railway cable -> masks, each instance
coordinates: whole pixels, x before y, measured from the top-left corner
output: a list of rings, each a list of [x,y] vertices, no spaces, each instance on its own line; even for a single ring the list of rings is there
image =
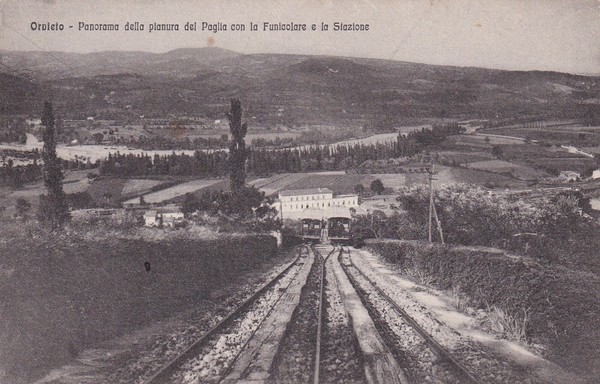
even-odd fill
[[[313,384],[318,384],[320,375],[320,364],[321,342],[324,312],[323,310],[325,298],[325,285],[326,267],[326,263],[328,259],[336,250],[336,246],[334,244],[333,248],[326,257],[322,259],[323,265],[321,271],[320,283],[319,302],[318,316],[317,333],[314,363]]]

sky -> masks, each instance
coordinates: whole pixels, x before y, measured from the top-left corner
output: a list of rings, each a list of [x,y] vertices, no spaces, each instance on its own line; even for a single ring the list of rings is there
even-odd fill
[[[285,53],[378,58],[434,64],[522,70],[551,70],[571,73],[600,74],[600,0],[295,0],[198,1],[136,0],[0,0],[0,50],[89,52],[110,50],[164,52],[174,49],[215,46],[243,53]],[[263,22],[278,23],[306,23],[308,31],[263,31]],[[79,23],[119,23],[119,31],[108,32],[79,30]],[[334,22],[369,24],[369,31],[333,31]],[[180,31],[148,31],[151,23],[178,23]],[[43,25],[58,23],[65,27],[62,31],[33,30],[32,23]],[[203,23],[227,25],[228,30],[215,32],[201,29]],[[145,31],[124,31],[125,23],[144,23]],[[196,22],[197,31],[183,31],[186,22]],[[246,30],[242,32],[231,30],[231,24],[243,24]],[[259,26],[259,31],[249,31],[250,22]],[[329,24],[329,30],[321,31],[321,23]]]

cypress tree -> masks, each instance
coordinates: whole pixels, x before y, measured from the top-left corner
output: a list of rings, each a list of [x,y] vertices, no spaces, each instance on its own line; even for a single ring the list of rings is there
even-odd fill
[[[48,223],[53,230],[62,227],[70,218],[67,199],[63,189],[63,177],[60,160],[56,154],[56,144],[55,121],[53,114],[52,105],[50,102],[45,102],[41,120],[44,128],[43,135],[44,146],[42,151],[44,181],[48,194],[40,196],[40,201],[39,216],[40,221]]]
[[[245,164],[247,156],[247,151],[244,138],[247,132],[247,123],[241,123],[241,102],[237,99],[231,99],[231,110],[228,115],[230,130],[232,137],[229,148],[229,157],[230,183],[232,192],[236,193],[243,189],[245,182],[246,173],[245,168]]]

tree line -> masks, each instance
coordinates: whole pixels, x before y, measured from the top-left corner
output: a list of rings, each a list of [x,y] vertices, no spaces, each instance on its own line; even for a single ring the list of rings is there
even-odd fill
[[[42,167],[37,164],[37,161],[31,164],[14,166],[12,159],[8,159],[5,165],[0,167],[0,184],[14,188],[20,188],[26,183],[42,179]]]
[[[406,134],[400,134],[394,142],[367,144],[310,146],[282,149],[244,148],[247,158],[245,165],[247,172],[256,175],[265,175],[273,173],[337,170],[348,170],[370,160],[379,160],[414,156],[426,148],[443,142],[447,136],[461,133],[465,129],[455,124],[447,124],[425,128]],[[169,155],[159,156],[124,154],[111,154],[100,164],[100,174],[107,176],[161,175],[173,175],[207,177],[224,177],[230,174],[232,170],[229,166],[230,154],[225,151],[206,152],[197,150],[193,155],[173,153]]]

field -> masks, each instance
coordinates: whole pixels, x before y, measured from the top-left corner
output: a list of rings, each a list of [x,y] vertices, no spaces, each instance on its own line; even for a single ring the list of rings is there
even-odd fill
[[[228,191],[230,188],[230,181],[227,179],[222,179],[217,182],[204,187],[191,193],[199,197],[205,193],[209,192],[218,191]],[[178,204],[182,204],[185,199],[185,194],[183,195],[179,195],[165,202],[169,203]]]
[[[519,126],[512,126],[493,128],[488,128],[478,131],[482,134],[493,134],[515,136],[524,138],[530,140],[534,140],[551,144],[571,144],[583,147],[587,146],[600,145],[600,127],[588,127],[572,123],[557,123],[553,124],[543,123],[539,123],[546,126],[529,127]]]
[[[368,191],[371,181],[375,180],[375,177],[368,175],[349,174],[339,175],[325,175],[313,174],[303,179],[291,184],[287,185],[286,189],[291,189],[316,188],[321,187],[330,189],[336,193],[341,194],[354,193],[354,187],[358,184],[363,184]]]
[[[510,174],[518,179],[525,180],[535,180],[539,178],[548,176],[547,174],[530,167],[501,160],[489,160],[483,161],[473,162],[467,165],[469,168],[486,171],[506,174]]]
[[[148,203],[153,204],[165,202],[188,193],[192,193],[222,181],[222,179],[199,179],[186,182],[161,190],[144,195],[144,200]],[[139,202],[139,198],[138,197],[127,200],[123,203],[127,204],[134,204]]]
[[[469,150],[482,150],[491,148],[495,145],[519,145],[524,144],[524,140],[516,138],[510,138],[479,134],[461,134],[463,135],[450,136],[442,146],[442,148],[456,149],[460,150],[461,147],[464,152],[465,148]]]
[[[559,143],[553,146],[522,142],[518,145],[501,143],[494,144],[496,138],[491,138],[488,142],[485,135],[457,135],[449,138],[437,148],[434,152],[438,157],[440,163],[449,165],[457,164],[476,169],[500,173],[510,172],[516,178],[527,180],[533,180],[555,176],[561,171],[573,171],[586,174],[597,168],[594,159],[577,153],[570,153],[564,148],[560,147]]]
[[[569,153],[563,149],[555,147],[544,147],[539,145],[529,144],[519,146],[502,146],[503,155],[504,159],[520,164],[529,165],[538,169],[545,170],[553,168],[559,171],[571,171],[584,172],[589,169],[596,168],[594,159],[582,155]]]
[[[0,217],[5,216],[12,216],[15,212],[15,206],[17,199],[22,198],[28,201],[31,205],[30,213],[35,215],[39,202],[39,196],[46,193],[46,190],[43,181],[37,181],[17,190],[7,189],[2,191],[0,195],[0,206],[6,207],[4,211],[0,211]],[[91,186],[86,176],[89,171],[69,171],[65,173],[65,178],[63,181],[63,188],[65,193],[69,194],[86,191]]]
[[[283,190],[288,190],[312,188],[328,188],[337,194],[342,194],[355,193],[354,188],[357,184],[361,184],[368,190],[371,182],[381,175],[346,174],[341,172],[303,173],[289,174],[281,174],[265,179],[258,179],[248,183],[255,186],[268,195],[274,195]],[[395,178],[403,175],[389,175]],[[388,186],[384,180],[384,186]]]
[[[280,174],[264,179],[257,179],[249,183],[250,185],[254,186],[262,191],[267,195],[271,195],[276,194],[279,190],[291,189],[288,186],[307,177],[310,173],[296,173],[292,174]],[[341,171],[340,174],[344,174]]]
[[[495,158],[490,151],[476,151],[472,152],[462,151],[440,151],[435,153],[439,156],[439,162],[445,164],[456,164],[463,165],[474,162],[489,160],[495,159]]]
[[[517,145],[526,143],[524,139],[518,137],[514,137],[506,135],[500,135],[488,134],[476,133],[469,137],[469,139],[483,141],[492,145]]]
[[[280,174],[264,179],[257,179],[249,183],[255,186],[269,195],[274,195],[279,191],[283,190],[326,187],[339,194],[354,193],[354,187],[358,184],[362,184],[368,192],[372,180],[380,179],[387,189],[395,191],[404,186],[408,187],[420,185],[428,185],[428,173],[378,174],[346,174],[339,172],[329,173],[314,173]],[[526,187],[527,183],[506,175],[477,169],[471,169],[442,166],[436,166],[436,185],[446,185],[458,183],[483,185],[491,187],[517,188]]]
[[[258,179],[248,183],[257,187],[268,195],[273,195],[282,190],[325,187],[332,189],[336,193],[354,193],[354,188],[357,184],[361,184],[369,191],[371,181],[380,179],[385,187],[395,191],[402,187],[410,187],[420,185],[428,185],[429,173],[377,174],[354,174],[332,173],[299,173],[297,174],[279,174],[266,179]],[[436,185],[447,185],[457,183],[483,185],[490,187],[517,188],[527,187],[527,183],[498,172],[492,172],[480,169],[472,169],[443,166],[436,166]],[[520,167],[507,162],[515,168]]]
[[[121,193],[123,196],[138,195],[148,192],[151,188],[155,187],[164,183],[165,182],[160,180],[144,179],[128,179],[123,188]]]
[[[436,178],[436,185],[448,185],[457,183],[466,184],[471,184],[493,188],[522,188],[527,186],[527,183],[502,174],[473,169],[459,168],[441,166],[436,168],[437,173]],[[426,175],[422,175],[420,178],[416,179],[419,175],[406,175],[414,178],[417,180],[408,180],[407,183],[418,184],[423,184],[427,183]]]

